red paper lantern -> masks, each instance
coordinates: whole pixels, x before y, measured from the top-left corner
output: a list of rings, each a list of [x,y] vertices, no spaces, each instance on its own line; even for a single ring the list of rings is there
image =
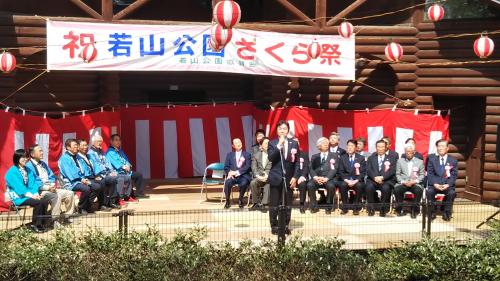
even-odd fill
[[[316,59],[317,58],[321,55],[322,49],[321,44],[319,44],[315,39],[308,47],[307,52],[308,56],[312,59]]]
[[[494,50],[494,43],[492,39],[485,35],[482,35],[481,37],[475,40],[474,45],[474,51],[477,56],[482,59],[486,58],[492,54]]]
[[[231,0],[223,0],[215,5],[213,12],[213,17],[214,21],[225,28],[231,28],[240,22],[241,14],[241,10],[239,5],[235,2]]]
[[[94,44],[87,44],[89,45],[85,45],[81,52],[79,56],[83,59],[84,62],[89,63],[95,59],[97,55],[97,49],[96,49]]]
[[[338,33],[344,38],[350,38],[353,33],[354,28],[352,24],[346,21],[343,21],[338,27]]]
[[[427,11],[427,15],[430,20],[434,22],[436,22],[442,20],[444,16],[445,12],[444,8],[441,5],[437,4],[433,4]]]
[[[390,42],[385,48],[385,55],[388,60],[394,62],[399,62],[403,55],[403,49],[401,45],[397,43],[393,42]]]
[[[232,29],[227,29],[218,24],[216,24],[212,26],[211,31],[211,40],[214,44],[220,48],[222,48],[226,46],[230,41],[232,37]],[[212,42],[211,44],[213,47]]]
[[[0,54],[0,70],[5,73],[8,73],[12,71],[16,68],[16,60],[14,55],[13,55],[9,52],[2,52],[4,53]]]

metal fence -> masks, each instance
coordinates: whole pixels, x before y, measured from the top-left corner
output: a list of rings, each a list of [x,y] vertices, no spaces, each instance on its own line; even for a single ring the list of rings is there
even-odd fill
[[[423,237],[444,238],[453,238],[460,242],[469,239],[482,239],[488,235],[490,228],[488,224],[479,225],[490,217],[498,218],[499,205],[464,201],[458,201],[454,202],[452,219],[448,222],[443,220],[438,211],[436,219],[432,220],[431,215],[428,211],[431,206],[421,203],[421,213],[413,220],[410,215],[398,216],[392,211],[384,217],[380,217],[378,212],[373,216],[368,216],[364,208],[360,215],[354,216],[351,211],[345,215],[341,215],[338,209],[329,214],[323,209],[313,215],[308,209],[304,214],[300,213],[298,206],[291,207],[292,215],[290,225],[292,236],[296,236],[302,239],[308,239],[316,237],[336,237],[345,241],[344,249],[360,249],[383,248],[420,241]],[[229,242],[236,245],[244,240],[251,240],[257,243],[264,238],[271,239],[277,239],[281,236],[282,241],[290,236],[284,236],[284,229],[280,230],[281,235],[272,235],[269,223],[269,210],[253,211],[246,209],[208,209],[141,212],[130,209],[121,210],[110,213],[100,212],[71,218],[72,223],[62,226],[82,233],[90,229],[98,229],[105,232],[120,231],[126,233],[133,231],[144,231],[151,227],[155,228],[163,235],[168,238],[174,237],[178,231],[187,232],[195,228],[205,228],[207,232],[206,241]],[[3,213],[0,217],[0,229],[8,231],[22,227],[31,221],[29,208],[24,217],[21,209],[17,215],[14,211],[9,214]],[[50,230],[41,234],[36,234],[50,239],[55,230]]]

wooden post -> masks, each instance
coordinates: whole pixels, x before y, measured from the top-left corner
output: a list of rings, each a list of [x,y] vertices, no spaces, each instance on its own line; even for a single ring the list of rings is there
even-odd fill
[[[113,20],[117,20],[122,19],[128,16],[141,7],[145,4],[151,0],[137,0],[137,1],[133,3],[115,15],[113,16]]]
[[[102,16],[93,9],[80,0],[70,0],[70,1],[82,10],[92,17],[96,19],[102,19]]]
[[[101,0],[101,4],[102,10],[101,8],[102,19],[105,21],[112,21],[113,19],[113,1],[111,0]]]
[[[315,18],[317,24],[320,28],[321,30],[326,24],[326,0],[316,0],[316,7]]]
[[[352,12],[356,9],[361,5],[367,1],[365,0],[356,0],[355,2],[350,5],[345,9],[329,20],[326,24],[326,26],[330,26],[334,25],[343,18]]]
[[[314,26],[316,26],[316,23],[299,9],[289,2],[287,1],[289,0],[277,0],[280,4],[297,17],[297,18],[302,20],[309,25]]]

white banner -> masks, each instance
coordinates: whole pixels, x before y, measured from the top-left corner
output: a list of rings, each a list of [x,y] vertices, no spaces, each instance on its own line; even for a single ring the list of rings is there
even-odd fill
[[[143,25],[52,21],[48,20],[47,25],[47,69],[52,70],[133,71],[200,71],[223,72],[296,77],[308,77],[355,80],[355,36],[347,39],[340,36],[291,34],[234,29],[232,39],[226,47],[217,53],[209,47],[210,25]],[[321,56],[312,60],[307,54],[307,48],[315,38],[322,47]],[[81,57],[82,50],[93,43],[97,52],[95,59],[87,63]]]

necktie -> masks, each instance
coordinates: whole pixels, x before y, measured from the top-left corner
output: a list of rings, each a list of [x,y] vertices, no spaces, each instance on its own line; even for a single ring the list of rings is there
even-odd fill
[[[444,167],[444,159],[445,158],[441,157],[441,166]]]
[[[284,159],[287,159],[288,145],[288,143],[286,139],[285,138],[284,147]]]
[[[351,156],[350,159],[350,165],[352,169],[354,162],[354,157]]]
[[[326,161],[326,157],[323,153],[321,156],[321,164],[323,165]]]
[[[379,166],[379,172],[382,168],[382,166],[383,158],[379,156],[378,164]]]

